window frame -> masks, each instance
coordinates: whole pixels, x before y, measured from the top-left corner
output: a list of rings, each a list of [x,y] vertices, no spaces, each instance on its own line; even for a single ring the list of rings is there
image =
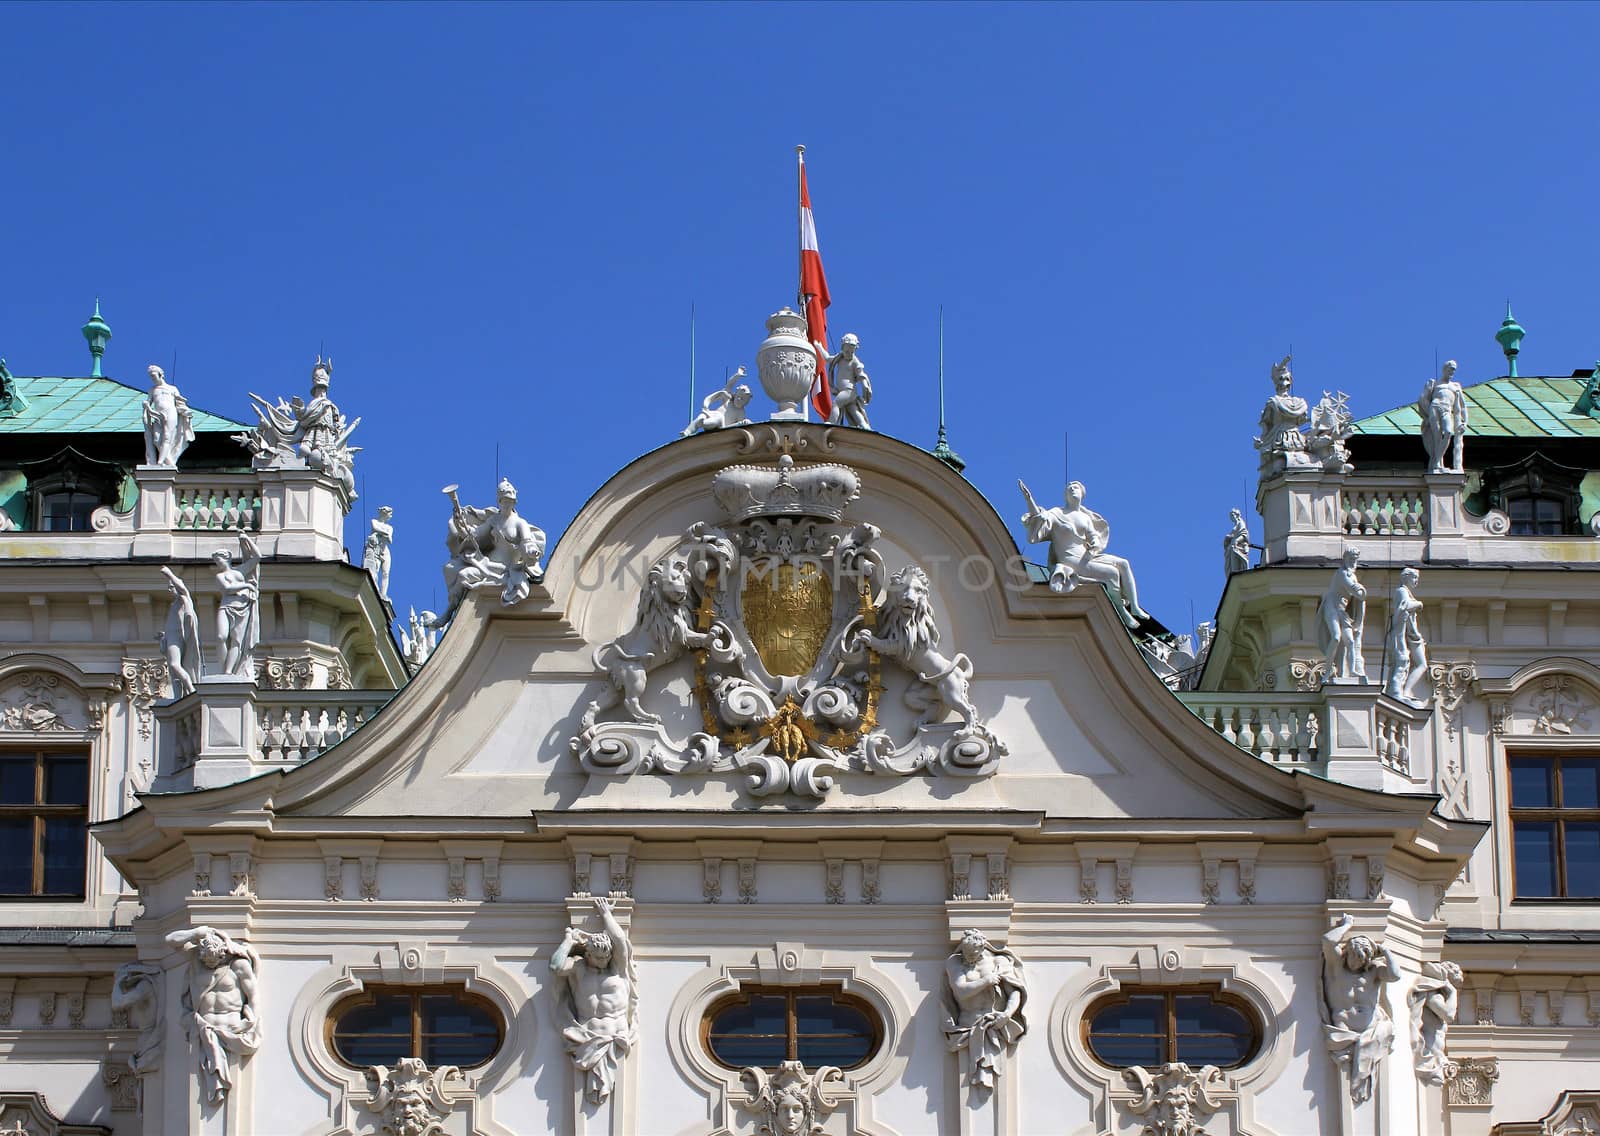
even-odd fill
[[[1080,1021],[1080,1035],[1084,1051],[1103,1067],[1120,1071],[1134,1066],[1114,1064],[1100,1054],[1093,1042],[1093,1021],[1101,1013],[1114,1006],[1131,1001],[1135,997],[1163,996],[1165,1000],[1166,1029],[1163,1062],[1179,1062],[1176,1020],[1176,1001],[1179,996],[1205,995],[1242,1015],[1250,1029],[1248,1052],[1244,1058],[1234,1064],[1217,1067],[1227,1071],[1242,1069],[1260,1057],[1265,1047],[1265,1030],[1261,1016],[1249,1001],[1217,984],[1194,983],[1178,985],[1127,985],[1096,998],[1085,1010]]]
[[[1565,822],[1600,823],[1600,808],[1566,808],[1562,803],[1564,793],[1561,764],[1564,759],[1598,760],[1600,756],[1592,749],[1537,749],[1510,749],[1503,754],[1503,765],[1506,782],[1507,850],[1510,869],[1509,891],[1511,903],[1522,905],[1553,904],[1600,904],[1600,895],[1568,896]],[[1555,827],[1554,858],[1558,895],[1522,895],[1518,890],[1516,826],[1519,820],[1535,823],[1553,823]],[[1552,766],[1552,806],[1517,807],[1513,803],[1512,772],[1515,762],[1548,761]]]
[[[473,1064],[457,1066],[463,1069],[480,1069],[486,1067],[503,1053],[507,1035],[506,1018],[492,1000],[457,983],[412,984],[370,983],[361,989],[336,1000],[329,1008],[324,1020],[324,1044],[327,1052],[341,1069],[365,1070],[371,1066],[353,1064],[345,1058],[336,1039],[340,1019],[350,1011],[375,1004],[380,997],[403,996],[410,1000],[411,1037],[408,1056],[423,1059],[422,998],[430,996],[447,996],[475,1006],[488,1014],[496,1029],[495,1045],[484,1059]]]
[[[866,1019],[871,1031],[871,1039],[867,1051],[859,1061],[837,1067],[844,1071],[865,1067],[879,1055],[886,1035],[885,1024],[878,1009],[867,999],[845,990],[842,984],[823,983],[799,986],[748,984],[711,1001],[701,1016],[699,1035],[702,1052],[719,1068],[737,1070],[748,1067],[731,1065],[721,1059],[711,1045],[712,1024],[715,1018],[728,1009],[748,1004],[756,997],[785,997],[786,1061],[804,1060],[798,1055],[801,1036],[798,1031],[797,999],[801,997],[827,997],[856,1011]]]
[[[31,892],[0,892],[0,902],[50,903],[81,902],[87,899],[90,862],[88,834],[90,806],[94,796],[94,770],[89,747],[65,745],[46,746],[0,747],[0,759],[13,760],[30,756],[34,764],[34,799],[31,803],[13,804],[0,803],[0,819],[30,818],[33,822]],[[81,822],[80,834],[83,845],[83,870],[76,890],[71,892],[48,892],[43,890],[46,865],[44,846],[47,819],[77,819]],[[45,793],[45,770],[48,758],[64,756],[82,759],[85,771],[85,801],[81,804],[51,804],[41,800]]]

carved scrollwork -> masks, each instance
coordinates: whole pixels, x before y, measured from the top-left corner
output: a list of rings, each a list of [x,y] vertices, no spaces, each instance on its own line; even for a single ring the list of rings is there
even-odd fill
[[[15,680],[8,698],[0,697],[0,730],[37,733],[60,732],[83,728],[72,723],[72,716],[66,704],[69,698],[78,702],[79,717],[84,717],[82,700],[61,689],[61,677],[47,672],[26,672]]]
[[[1214,1094],[1226,1086],[1218,1067],[1207,1065],[1195,1070],[1183,1062],[1166,1063],[1154,1072],[1137,1065],[1124,1071],[1124,1076],[1130,1088],[1139,1093],[1138,1098],[1127,1103],[1128,1111],[1146,1120],[1140,1136],[1206,1136],[1202,1124],[1222,1106]]]
[[[980,719],[969,692],[974,666],[967,654],[941,652],[928,575],[912,564],[890,576],[876,547],[877,527],[843,522],[842,513],[860,494],[858,474],[843,465],[796,466],[786,446],[777,468],[731,465],[713,477],[713,495],[731,520],[726,528],[699,521],[646,574],[632,628],[595,651],[593,662],[607,684],[586,709],[572,747],[586,773],[613,776],[737,772],[755,798],[784,793],[823,798],[844,772],[973,777],[988,775],[1007,750]],[[692,688],[704,729],[677,741],[647,704],[655,672],[687,654],[694,655]],[[884,661],[907,672],[904,703],[915,715],[908,737],[880,718]]]
[[[748,1099],[739,1103],[745,1110],[757,1113],[759,1118],[758,1132],[766,1136],[816,1136],[823,1131],[821,1122],[837,1105],[838,1101],[827,1093],[830,1083],[843,1081],[841,1070],[830,1065],[808,1074],[800,1061],[784,1061],[773,1075],[758,1067],[747,1068],[741,1072]]]
[[[378,1115],[381,1131],[386,1136],[441,1136],[456,1095],[450,1082],[461,1080],[457,1066],[443,1066],[430,1071],[421,1058],[401,1058],[393,1067],[371,1066],[366,1073],[371,1096],[365,1107]]]

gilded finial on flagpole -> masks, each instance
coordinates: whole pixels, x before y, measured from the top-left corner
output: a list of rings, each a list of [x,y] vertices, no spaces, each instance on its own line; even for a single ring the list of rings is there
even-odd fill
[[[797,154],[803,155],[806,148],[803,144],[796,144],[796,150]]]

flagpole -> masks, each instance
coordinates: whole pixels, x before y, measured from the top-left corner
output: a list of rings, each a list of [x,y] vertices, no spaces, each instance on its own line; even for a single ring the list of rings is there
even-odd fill
[[[804,225],[798,202],[803,179],[804,153],[806,147],[802,144],[796,144],[797,162],[797,205],[796,209],[797,229],[797,269],[799,273],[797,287],[797,304],[803,313],[805,308],[803,254],[804,240]],[[808,326],[808,336],[810,331]]]

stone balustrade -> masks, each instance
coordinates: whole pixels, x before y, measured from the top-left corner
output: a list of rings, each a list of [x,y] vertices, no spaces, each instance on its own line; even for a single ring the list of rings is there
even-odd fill
[[[314,469],[259,469],[246,472],[195,471],[139,466],[133,472],[138,496],[125,513],[104,505],[92,513],[90,531],[69,533],[25,531],[0,532],[0,556],[20,558],[70,557],[87,560],[114,560],[134,558],[190,558],[196,554],[195,534],[214,534],[222,538],[219,547],[230,545],[233,533],[249,533],[265,555],[335,561],[344,559],[344,522],[352,502],[342,485]],[[62,553],[63,542],[70,542],[70,553]]]
[[[204,676],[192,695],[154,707],[157,730],[157,768],[154,788],[160,792],[216,787],[315,758],[368,723],[395,693],[389,690],[296,689],[274,690],[262,688],[250,677]]]
[[[1423,537],[1427,529],[1428,495],[1421,478],[1405,479],[1380,479],[1352,476],[1346,477],[1341,491],[1339,509],[1343,531],[1351,537]]]
[[[1297,469],[1278,473],[1258,483],[1256,506],[1263,520],[1263,564],[1278,564],[1297,559],[1338,560],[1348,546],[1359,549],[1369,562],[1442,563],[1480,561],[1523,564],[1560,563],[1600,563],[1600,540],[1589,534],[1539,537],[1510,535],[1506,515],[1494,511],[1480,518],[1465,512],[1467,474],[1369,474]]]
[[[1322,700],[1317,693],[1226,692],[1199,691],[1183,693],[1180,697],[1189,709],[1220,735],[1240,748],[1270,763],[1284,768],[1313,770],[1323,755],[1323,742],[1326,732]]]
[[[1317,690],[1284,692],[1187,691],[1177,697],[1223,738],[1254,756],[1281,768],[1311,772],[1350,784],[1392,792],[1428,791],[1433,788],[1429,732],[1421,728],[1431,716],[1431,707],[1413,707],[1388,698],[1376,684],[1324,684]]]
[[[256,753],[260,760],[268,762],[298,762],[314,758],[364,725],[393,694],[386,691],[360,692],[344,690],[308,691],[259,692],[255,700],[256,724]]]

